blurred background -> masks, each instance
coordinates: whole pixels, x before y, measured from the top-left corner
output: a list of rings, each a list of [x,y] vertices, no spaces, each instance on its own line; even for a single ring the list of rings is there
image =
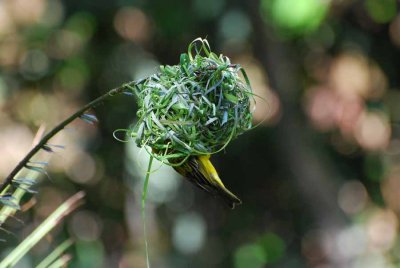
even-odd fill
[[[225,151],[212,158],[227,187],[242,199],[243,204],[231,212],[215,199],[186,182],[169,167],[156,164],[151,176],[146,211],[150,261],[153,267],[233,267],[238,268],[273,267],[400,267],[399,217],[400,209],[400,19],[397,0],[252,0],[246,1],[224,0],[124,0],[112,1],[68,0],[1,0],[0,5],[0,153],[0,176],[4,178],[29,149],[37,136],[68,116],[82,105],[125,82],[141,78],[156,72],[160,64],[178,64],[180,53],[186,52],[189,42],[198,37],[207,38],[216,54],[223,53],[246,69],[255,92],[267,101],[258,101],[253,123],[263,122],[260,126],[231,143]],[[87,191],[86,204],[70,216],[20,262],[18,267],[33,267],[65,238],[72,237],[76,242],[70,251],[73,257],[69,267],[146,267],[140,201],[148,156],[132,142],[121,143],[113,138],[113,130],[129,127],[135,121],[136,105],[132,96],[117,96],[92,111],[100,119],[97,125],[89,125],[77,120],[51,142],[66,147],[52,154],[48,170],[52,179],[42,181],[36,188],[39,194],[25,197],[27,206],[4,226],[10,233],[3,232],[0,253],[3,257],[67,197],[80,190]]]

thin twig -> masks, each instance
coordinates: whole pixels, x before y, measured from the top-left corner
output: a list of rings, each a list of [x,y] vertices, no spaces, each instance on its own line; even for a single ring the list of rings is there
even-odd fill
[[[33,156],[54,136],[66,126],[74,120],[84,114],[88,110],[96,106],[108,98],[114,96],[123,92],[127,89],[127,86],[132,86],[137,82],[131,82],[120,87],[113,89],[89,103],[55,127],[38,142],[27,154],[11,172],[4,180],[0,187],[0,194],[12,183],[13,179],[18,173],[21,169],[25,167]]]

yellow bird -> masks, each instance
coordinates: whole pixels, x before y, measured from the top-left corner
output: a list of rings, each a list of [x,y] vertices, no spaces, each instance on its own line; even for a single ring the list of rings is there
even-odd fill
[[[232,209],[237,205],[242,204],[241,200],[226,188],[219,177],[217,172],[210,160],[210,155],[205,155],[203,156],[190,156],[182,165],[173,167],[175,170],[194,184],[200,188],[220,198]]]

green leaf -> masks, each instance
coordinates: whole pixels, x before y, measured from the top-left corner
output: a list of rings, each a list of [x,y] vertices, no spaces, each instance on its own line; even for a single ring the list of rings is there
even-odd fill
[[[182,53],[180,57],[180,65],[184,72],[188,75],[189,75],[188,66],[190,62],[189,56],[185,53]]]
[[[224,92],[223,94],[227,100],[235,104],[239,103],[238,102],[238,98],[235,96],[231,94]]]
[[[176,110],[187,110],[189,109],[185,104],[181,102],[178,102],[173,105],[172,106],[173,109]]]

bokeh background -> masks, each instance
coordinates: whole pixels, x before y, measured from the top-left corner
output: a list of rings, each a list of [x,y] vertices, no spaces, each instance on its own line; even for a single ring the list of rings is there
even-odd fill
[[[246,1],[224,0],[120,0],[116,1],[96,0],[0,0],[0,177],[5,177],[42,133],[92,99],[125,82],[141,78],[156,72],[159,64],[178,64],[180,53],[186,52],[188,43],[198,37],[206,37],[215,52],[225,54],[244,67],[249,75],[254,91],[265,99],[258,101],[254,117],[255,123],[263,122],[260,126],[231,143],[225,151],[212,158],[226,185],[243,200],[243,205],[231,211],[214,199],[186,182],[169,167],[156,164],[156,171],[151,175],[146,212],[151,267],[229,267],[242,268],[267,267],[400,267],[399,217],[400,209],[400,18],[397,0],[252,0]],[[114,130],[128,127],[135,122],[136,100],[130,96],[117,96],[92,111],[100,119],[97,125],[89,125],[77,120],[51,142],[66,146],[50,156],[49,172],[51,180],[44,179],[36,188],[38,194],[26,198],[22,211],[8,221],[1,236],[5,241],[0,244],[0,254],[4,256],[65,199],[79,190],[87,191],[86,204],[70,216],[20,262],[18,267],[33,267],[65,238],[72,237],[76,241],[70,252],[73,257],[69,267],[145,267],[144,241],[140,208],[141,193],[148,156],[132,142],[121,143],[113,138]]]

